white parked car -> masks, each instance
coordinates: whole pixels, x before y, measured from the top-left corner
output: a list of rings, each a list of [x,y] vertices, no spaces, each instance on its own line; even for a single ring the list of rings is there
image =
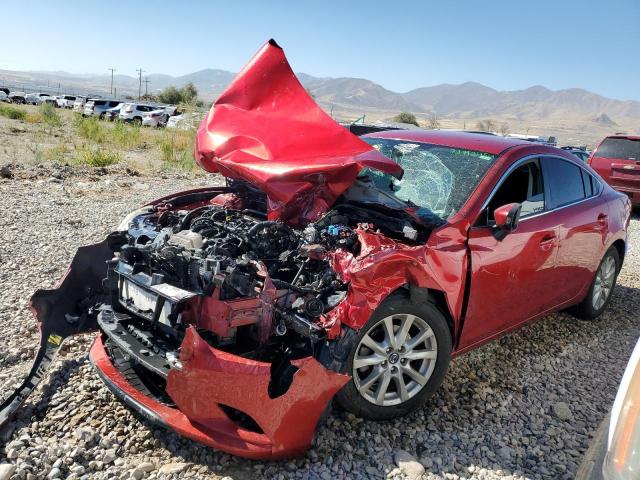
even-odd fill
[[[105,112],[110,109],[118,106],[121,102],[117,100],[97,99],[89,99],[85,104],[83,112],[83,116],[89,117],[90,116],[95,116],[99,118],[104,118]]]
[[[119,118],[121,121],[138,123],[138,124],[142,124],[144,114],[151,112],[159,108],[155,105],[146,104],[130,103],[125,103],[122,107],[120,111]]]
[[[606,417],[596,434],[581,464],[576,476],[576,480],[635,480],[640,478],[640,339],[639,339],[627,365],[617,392],[610,416]]]
[[[69,109],[73,108],[74,103],[76,99],[76,97],[71,95],[62,95],[57,98],[57,106],[61,108],[65,108]]]
[[[87,100],[86,97],[81,96],[77,96],[76,99],[73,104],[73,109],[75,112],[82,113],[84,110],[85,104]]]
[[[113,121],[118,120],[120,111],[123,105],[123,103],[121,103],[117,106],[106,110],[102,116],[102,119],[108,121]]]
[[[8,95],[8,94],[3,91],[0,90],[0,101],[4,102],[8,102],[10,101]]]
[[[170,118],[170,114],[166,108],[159,108],[159,109],[148,112],[143,115],[142,126],[160,127],[165,127],[169,118]]]
[[[200,113],[192,112],[190,113],[185,113],[175,116],[170,117],[166,125],[166,129],[167,128],[186,130],[196,129],[201,121],[202,116]]]

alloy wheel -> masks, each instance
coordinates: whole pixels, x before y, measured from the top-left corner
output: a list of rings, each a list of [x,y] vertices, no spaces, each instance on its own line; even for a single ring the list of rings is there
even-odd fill
[[[597,272],[593,289],[592,302],[593,308],[598,311],[602,308],[609,297],[613,288],[615,279],[616,263],[614,259],[611,255],[607,255],[601,264]]]
[[[412,398],[422,390],[433,373],[437,359],[437,340],[431,327],[420,317],[409,314],[396,314],[384,318],[372,326],[359,341],[353,360],[353,376],[355,385],[359,393],[368,401],[379,406],[389,406],[401,404]]]

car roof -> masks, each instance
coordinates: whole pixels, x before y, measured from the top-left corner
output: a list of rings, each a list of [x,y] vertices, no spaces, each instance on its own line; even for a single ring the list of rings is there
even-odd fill
[[[387,130],[387,131],[371,133],[363,136],[363,138],[381,138],[402,140],[421,143],[427,143],[483,152],[496,155],[511,147],[522,145],[531,145],[531,142],[524,140],[511,138],[495,135],[490,135],[460,131],[420,130]]]

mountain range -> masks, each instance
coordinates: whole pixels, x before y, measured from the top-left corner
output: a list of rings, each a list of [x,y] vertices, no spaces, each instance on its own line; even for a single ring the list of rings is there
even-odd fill
[[[461,122],[466,126],[467,120],[489,118],[521,127],[546,128],[546,125],[560,125],[570,129],[574,123],[579,130],[585,128],[580,123],[601,131],[614,127],[637,134],[640,121],[640,101],[611,99],[580,88],[554,90],[538,85],[521,90],[500,91],[478,83],[446,84],[417,88],[407,92],[394,92],[368,79],[319,77],[298,73],[299,79],[322,107],[343,118],[355,118],[364,114],[371,119],[384,119],[402,111],[412,112],[424,119],[436,117],[446,126],[458,127]],[[31,90],[38,89],[56,91],[59,84],[61,91],[73,91],[79,93],[109,93],[111,75],[80,75],[61,72],[23,72],[0,70],[0,83]],[[194,84],[205,101],[213,101],[235,76],[233,72],[217,69],[207,69],[181,76],[154,74],[145,76],[149,83],[142,83],[142,92],[156,93],[170,85],[180,87],[190,82]],[[136,97],[140,83],[138,78],[125,75],[114,75],[114,83],[118,96],[129,95]]]

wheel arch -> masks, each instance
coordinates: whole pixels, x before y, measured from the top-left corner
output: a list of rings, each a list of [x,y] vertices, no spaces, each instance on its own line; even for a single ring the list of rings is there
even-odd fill
[[[626,251],[626,244],[624,240],[622,239],[618,239],[613,242],[611,246],[616,248],[617,251],[619,256],[620,262],[620,269],[621,269],[624,262],[625,255]]]
[[[412,284],[406,284],[389,295],[389,297],[395,294],[401,294],[406,295],[411,302],[415,304],[419,304],[425,302],[429,302],[435,305],[445,318],[450,332],[453,346],[455,343],[455,325],[454,320],[448,305],[445,292],[434,288],[422,287]]]

